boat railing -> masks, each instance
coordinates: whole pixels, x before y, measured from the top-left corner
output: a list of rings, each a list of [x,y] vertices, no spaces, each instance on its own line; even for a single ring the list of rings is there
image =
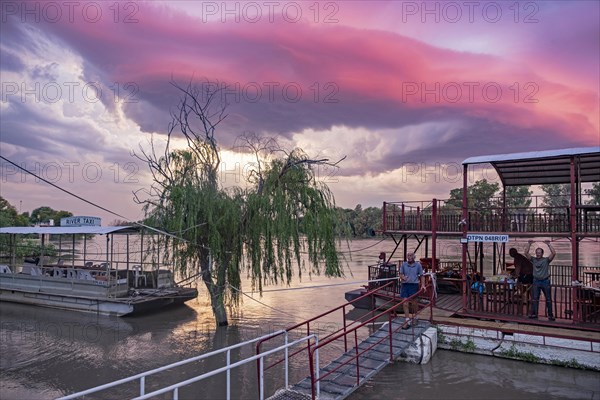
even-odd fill
[[[73,283],[84,284],[93,284],[93,286],[106,288],[108,297],[119,297],[125,295],[128,289],[128,284],[127,279],[119,276],[115,270],[107,271],[104,269],[92,269],[81,267],[77,268],[61,265],[45,265],[25,264],[13,270],[8,268],[3,274],[6,279],[16,279],[22,276],[26,276],[34,278],[39,282],[40,287],[49,284],[63,284],[60,288],[65,289],[64,284],[68,284],[71,289]]]
[[[497,315],[502,315],[506,317],[525,317],[531,314],[532,306],[535,301],[533,297],[533,285],[508,282],[493,282],[485,281],[483,290],[479,291],[472,288],[468,297],[468,309],[473,311]],[[551,285],[551,303],[552,315],[556,318],[564,320],[573,320],[574,316],[574,302],[572,301],[573,285]],[[538,305],[538,310],[540,317],[548,317],[546,304],[544,296],[537,299]]]
[[[550,293],[552,314],[556,319],[570,321],[577,323],[598,323],[600,319],[600,294],[597,283],[600,279],[600,267],[578,267],[579,279],[574,281],[571,275],[572,267],[565,265],[551,265],[551,280]],[[497,318],[509,320],[522,318],[531,314],[534,301],[533,285],[516,282],[508,277],[495,276],[485,280],[481,288],[472,288],[467,285],[468,290],[466,307],[471,313],[493,315]],[[548,317],[548,313],[545,296],[539,296],[537,307],[540,317]]]
[[[137,281],[146,282],[149,280],[148,274],[157,274],[156,269],[150,270],[144,270],[142,264],[131,264],[125,267],[122,262],[111,263],[88,260],[82,265],[67,264],[58,262],[55,264],[46,263],[42,264],[36,264],[27,262],[10,268],[16,274],[22,274],[34,276],[47,277],[100,281],[108,283],[122,283],[126,272],[129,271]],[[159,270],[161,274],[172,274],[171,270],[165,269]]]
[[[463,218],[460,204],[450,200],[438,200],[436,223],[438,232],[452,232],[461,233],[464,223],[470,232],[521,232],[544,233],[569,233],[571,229],[571,211],[569,205],[555,206],[547,206],[537,198],[533,206],[494,206],[499,201],[491,201],[491,205],[483,206],[468,210],[467,219]],[[432,227],[432,208],[431,203],[421,202],[384,202],[383,213],[383,231],[430,231]],[[576,226],[577,232],[589,234],[600,234],[600,205],[577,205],[576,210]]]
[[[231,370],[257,360],[260,366],[264,365],[264,358],[270,355],[283,352],[286,358],[285,369],[286,387],[288,383],[288,366],[287,357],[289,349],[305,342],[314,341],[318,344],[318,337],[313,333],[289,342],[287,332],[281,330],[274,333],[284,335],[284,344],[256,355],[250,356],[235,362],[231,360],[232,356],[231,352],[240,348],[251,345],[267,337],[271,337],[273,334],[266,335],[204,354],[157,368],[109,383],[62,397],[58,400],[75,399],[136,381],[139,381],[139,396],[134,398],[138,400],[151,398],[171,391],[174,399],[179,398],[179,389],[221,373],[226,373],[226,398],[231,399]],[[149,377],[164,371],[172,373],[174,368],[202,360],[225,353],[225,366],[210,371],[151,392],[146,393],[146,387]],[[260,373],[261,378],[259,383],[260,399],[264,399],[264,374]]]
[[[398,266],[394,263],[381,263],[368,266],[368,277],[369,281],[368,286],[368,290],[374,290],[381,287],[381,291],[384,291],[394,293],[398,292],[399,285],[398,284]],[[392,285],[388,285],[391,281]]]

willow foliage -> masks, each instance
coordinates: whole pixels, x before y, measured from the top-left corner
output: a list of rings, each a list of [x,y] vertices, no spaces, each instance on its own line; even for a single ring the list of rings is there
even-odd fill
[[[160,161],[165,169],[172,171],[173,180],[166,184],[158,202],[152,205],[150,222],[173,234],[164,238],[168,243],[164,248],[172,250],[166,254],[183,276],[192,276],[202,271],[204,262],[210,269],[209,259],[216,268],[209,271],[212,279],[216,280],[215,286],[222,288],[228,283],[236,287],[240,287],[240,273],[239,269],[242,259],[242,232],[240,222],[242,218],[243,202],[242,193],[238,190],[229,191],[221,190],[211,181],[206,179],[205,171],[194,152],[186,150],[172,152],[171,157],[163,157]]]
[[[340,276],[342,272],[336,248],[336,232],[335,227],[338,216],[332,194],[326,185],[317,180],[308,158],[301,150],[297,149],[285,158],[272,161],[262,176],[258,186],[246,195],[244,229],[243,235],[246,251],[246,256],[253,285],[261,290],[264,283],[291,282],[294,270],[293,265],[297,264],[299,277],[306,268],[303,262],[302,253],[307,252],[309,264],[309,274],[323,272],[328,276]]]
[[[288,284],[292,281],[296,266],[299,277],[308,270],[309,275],[324,272],[326,276],[342,276],[341,264],[336,249],[336,226],[339,215],[335,209],[334,198],[328,187],[317,180],[307,157],[301,150],[297,149],[285,158],[272,161],[262,172],[260,181],[250,188],[220,189],[204,179],[202,169],[193,167],[198,162],[193,153],[187,150],[174,152],[171,157],[160,159],[164,163],[170,161],[169,169],[173,171],[174,180],[166,185],[159,202],[152,207],[151,221],[179,238],[167,237],[172,243],[165,247],[175,249],[167,255],[175,264],[182,275],[189,276],[201,270],[202,255],[210,255],[214,267],[211,273],[216,285],[222,287],[227,284],[240,289],[241,274],[245,265],[254,289],[262,290],[263,285],[282,282]],[[238,301],[238,291],[227,291],[228,298]],[[309,266],[303,261],[307,258]]]
[[[317,181],[313,168],[321,164],[334,165],[325,160],[312,160],[300,148],[288,153],[279,148],[273,139],[263,140],[255,136],[244,138],[246,146],[257,158],[256,170],[252,170],[245,188],[222,188],[218,179],[220,155],[214,135],[218,124],[225,118],[224,107],[214,109],[215,91],[205,93],[191,86],[185,88],[173,84],[184,94],[169,130],[167,146],[163,156],[157,156],[153,145],[151,153],[143,151],[139,159],[147,162],[154,179],[148,198],[143,201],[149,222],[173,234],[168,238],[166,258],[174,263],[183,276],[200,275],[210,294],[212,307],[219,325],[227,325],[224,303],[229,302],[233,304],[238,302],[242,271],[245,267],[254,289],[262,290],[264,284],[283,282],[290,283],[294,274],[294,266],[298,266],[298,274],[308,271],[309,275],[323,272],[328,276],[340,276],[342,271],[336,248],[336,223],[339,215],[336,211],[333,195],[325,184]],[[187,140],[188,147],[183,150],[171,150],[169,141],[176,130]],[[275,154],[284,154],[279,158],[272,158]],[[307,253],[308,266],[303,262]]]

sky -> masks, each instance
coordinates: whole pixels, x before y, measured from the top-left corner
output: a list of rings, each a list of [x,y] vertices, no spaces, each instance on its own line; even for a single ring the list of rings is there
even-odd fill
[[[216,135],[222,153],[221,178],[224,187],[242,183],[250,160],[233,146],[237,137],[248,132],[275,138],[286,148],[302,147],[310,156],[342,161],[338,169],[318,168],[317,177],[333,191],[338,207],[381,206],[384,201],[446,199],[451,189],[462,186],[461,161],[473,156],[600,145],[600,1],[202,1],[135,2],[41,1],[0,1],[0,156],[0,194],[23,213],[44,205],[81,215],[102,216],[103,226],[116,219],[140,220],[144,215],[133,194],[150,187],[149,166],[131,154],[147,148],[150,138],[161,144],[180,96],[171,82],[203,88],[222,88],[218,100],[227,106],[227,118],[219,125]],[[118,217],[67,194],[18,169],[6,159],[79,196],[115,213]],[[468,178],[471,184],[479,179],[498,180],[492,169],[483,167]]]

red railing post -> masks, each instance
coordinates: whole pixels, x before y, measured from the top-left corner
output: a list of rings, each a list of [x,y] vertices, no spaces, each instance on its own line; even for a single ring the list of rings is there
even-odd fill
[[[358,347],[357,330],[354,330],[355,346],[356,352],[355,350],[356,356],[356,362],[357,382],[357,387],[360,383],[360,375],[359,360],[359,356],[358,351],[359,351]]]
[[[461,286],[462,292],[462,303],[463,309],[467,309],[467,290],[466,285],[467,279],[467,253],[468,249],[467,234],[467,230],[471,221],[468,221],[468,198],[467,194],[468,186],[468,164],[463,165],[463,187],[462,210],[462,241],[461,239],[462,247],[462,265],[461,278],[463,282]]]
[[[401,225],[399,230],[404,230],[405,228],[405,205],[406,204],[402,203],[401,210]]]
[[[575,157],[571,157],[570,164],[570,203],[570,214],[571,218],[570,225],[572,260],[572,272],[571,277],[572,281],[578,280],[578,273],[579,245],[577,235],[577,229],[576,206],[577,199],[576,194],[577,185],[579,185],[579,182],[575,182],[576,178]],[[576,286],[572,286],[572,305],[574,322],[581,322],[580,314],[578,309],[575,305],[575,301],[577,294]]]
[[[432,201],[432,224],[431,228],[432,234],[432,271],[431,269],[432,274],[435,274],[437,267],[437,263],[436,259],[437,255],[437,244],[436,246],[437,238],[437,199],[434,198]]]
[[[346,325],[346,321],[345,304],[342,310],[343,310],[343,319],[344,333],[346,333],[347,326]],[[347,336],[348,335],[344,334],[344,349],[346,353],[348,351],[347,346]]]
[[[390,358],[390,362],[393,362],[393,345],[392,347],[393,342],[393,338],[392,333],[393,335],[392,328],[392,313],[388,311],[388,317],[389,333],[390,341],[389,339]]]
[[[383,231],[386,232],[387,230],[387,211],[386,202],[383,202]]]

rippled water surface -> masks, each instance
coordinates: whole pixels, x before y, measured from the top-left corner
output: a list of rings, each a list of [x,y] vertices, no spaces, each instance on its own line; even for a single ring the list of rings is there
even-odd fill
[[[158,314],[127,318],[111,318],[0,302],[0,399],[46,399],[79,391],[243,341],[284,328],[307,319],[343,303],[345,292],[360,286],[356,283],[348,286],[265,292],[263,296],[243,297],[242,306],[236,311],[230,310],[230,327],[216,329],[204,287],[199,285],[200,297],[186,306],[167,310]],[[400,363],[387,367],[370,382],[352,395],[350,399],[455,399],[556,399],[567,398],[600,399],[600,373],[443,351],[438,351],[430,364],[418,365]],[[367,240],[352,242],[354,251],[371,247],[352,255],[345,278],[304,277],[302,281],[295,280],[291,288],[358,281],[366,277],[366,266],[375,260],[379,251],[392,251],[393,244]],[[187,379],[205,370],[224,366],[224,356],[217,356],[147,379],[148,390]],[[232,398],[257,398],[255,363],[235,370],[232,374]],[[225,398],[225,376],[221,375],[182,390],[179,398],[216,399]],[[324,332],[336,330],[342,323],[344,314],[340,312],[322,320],[310,329]],[[117,391],[110,391],[90,398],[123,398],[136,395],[139,389],[136,384],[130,384]],[[271,392],[283,383],[283,369],[278,367],[267,371],[267,391]],[[293,361],[290,381],[295,382],[308,375],[305,360]],[[255,349],[248,347],[231,353],[233,361],[252,355]],[[341,348],[342,344],[337,343],[322,354],[323,361]],[[287,288],[283,286],[268,286],[267,290]],[[345,317],[351,321],[354,315],[351,310]],[[250,285],[245,281],[243,289],[250,291]],[[592,262],[599,262],[596,253]],[[367,328],[361,334],[369,334]]]

